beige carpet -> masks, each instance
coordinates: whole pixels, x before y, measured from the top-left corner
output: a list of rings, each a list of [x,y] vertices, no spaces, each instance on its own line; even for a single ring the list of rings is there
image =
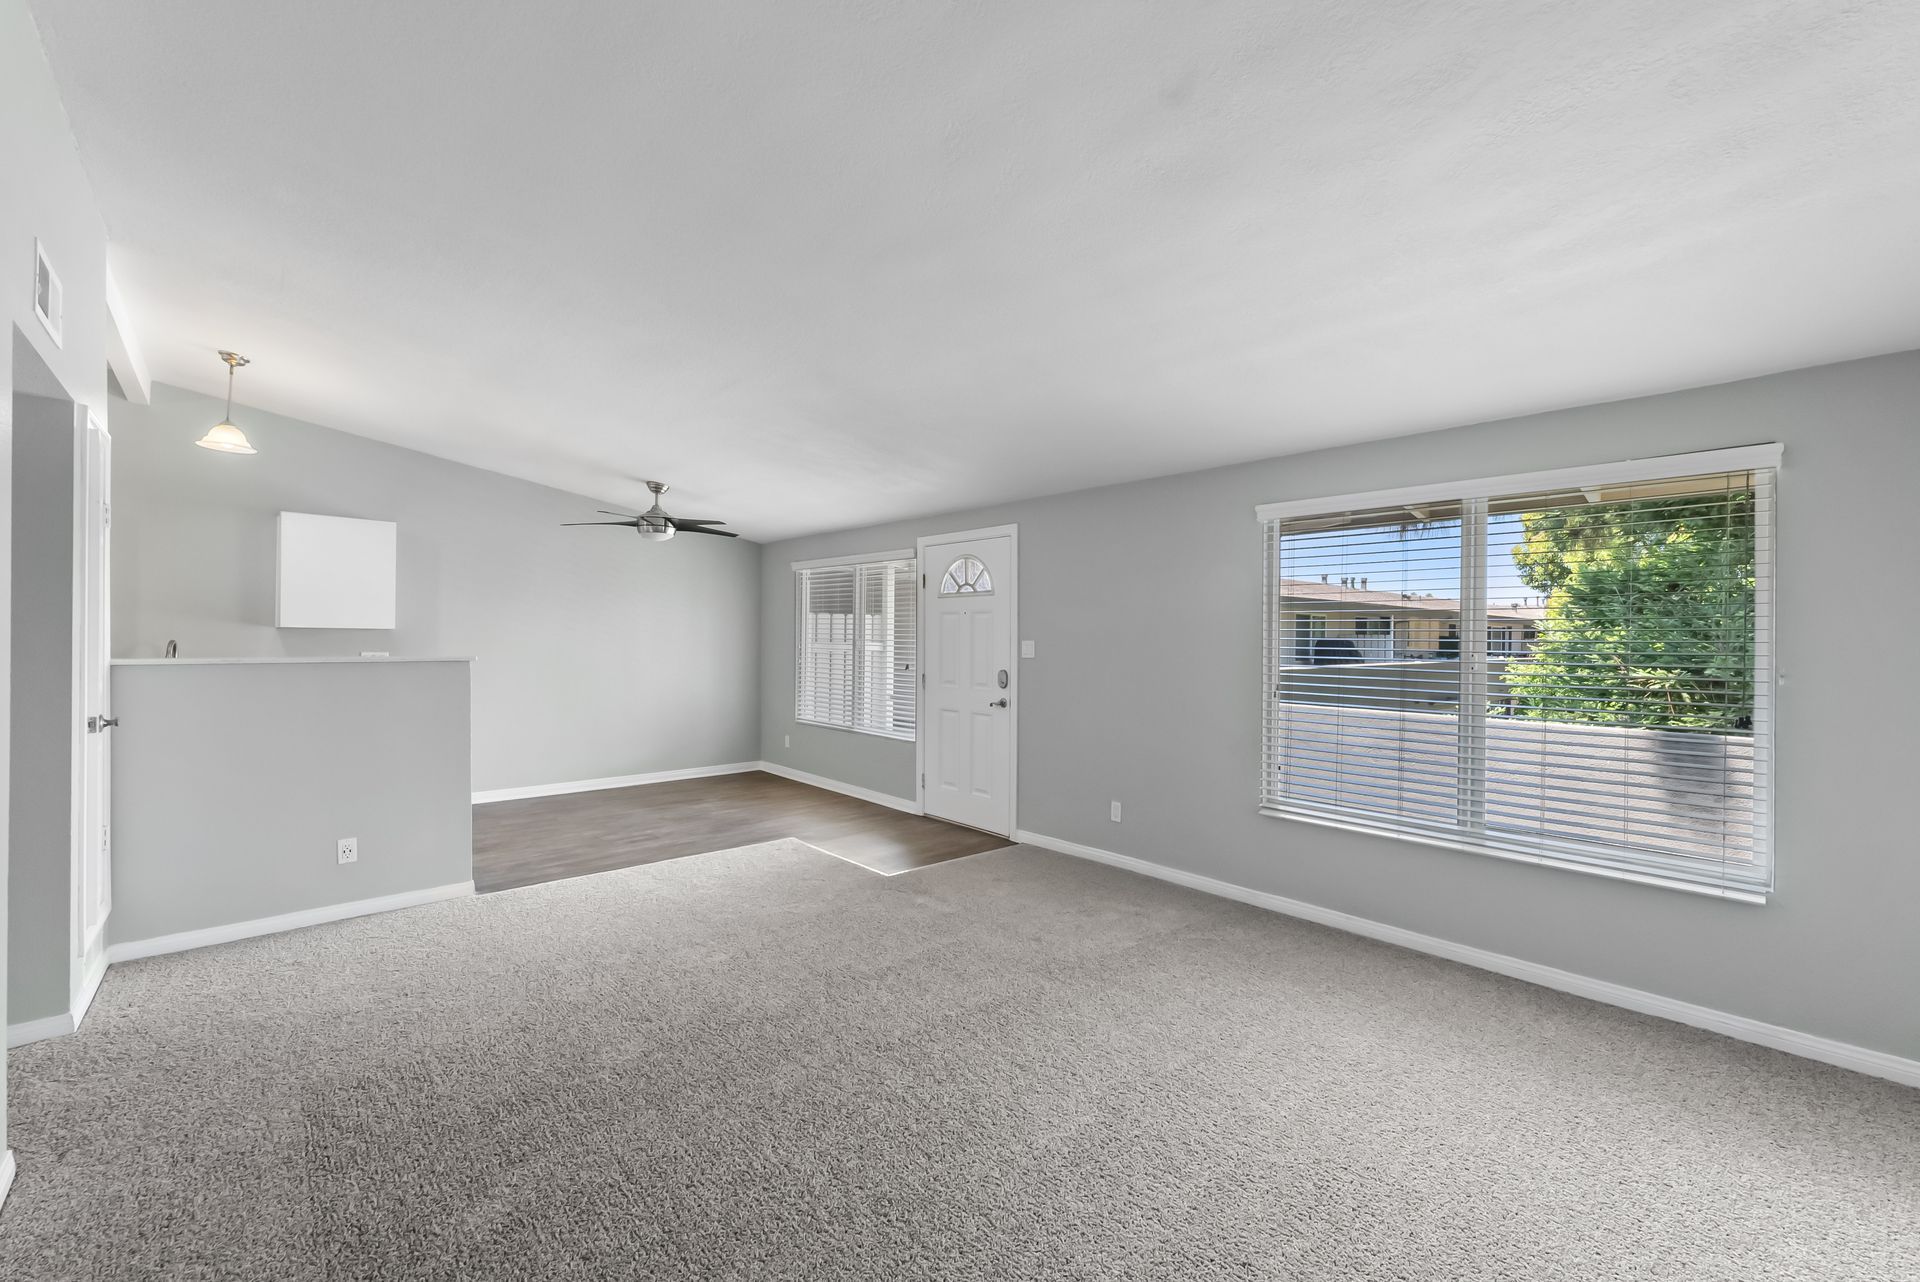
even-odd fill
[[[788,841],[381,916],[113,968],[80,1035],[19,1050],[10,1059],[20,1176],[0,1222],[0,1277],[7,1279],[1481,1279],[1913,1279],[1920,1276],[1920,1093],[1583,1001],[1062,857],[1014,848],[887,879]]]

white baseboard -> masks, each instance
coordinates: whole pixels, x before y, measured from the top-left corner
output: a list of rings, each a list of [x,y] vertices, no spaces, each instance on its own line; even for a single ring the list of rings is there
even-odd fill
[[[1136,873],[1615,1006],[1666,1019],[1909,1086],[1920,1087],[1920,1061],[1811,1034],[1403,929],[1345,913],[1102,849],[1023,830],[1013,834],[1019,842],[1132,871]]]
[[[786,779],[916,815],[924,813],[919,804],[912,800],[864,788],[805,772],[775,762],[761,761],[752,767]]]
[[[727,764],[509,788],[480,791],[472,793],[472,804],[483,804],[504,801],[628,787],[656,783],[748,772],[764,768],[761,762],[739,762]]]
[[[325,906],[274,916],[122,943],[109,944],[107,960],[116,963],[192,949],[472,895],[474,884],[468,881],[369,899]]]
[[[76,1026],[72,1012],[63,1012],[57,1015],[9,1024],[6,1030],[6,1045],[10,1049],[72,1033]]]
[[[16,1162],[14,1153],[11,1149],[0,1150],[0,1205],[4,1205],[4,1201],[13,1181],[16,1168]]]
[[[73,1033],[81,1024],[108,969],[108,959],[104,951],[93,959],[68,1012],[43,1018],[8,1025],[6,1032],[6,1046],[11,1048]]]

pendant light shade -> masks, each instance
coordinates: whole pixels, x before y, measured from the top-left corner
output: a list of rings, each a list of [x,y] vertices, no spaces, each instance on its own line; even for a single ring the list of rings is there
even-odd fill
[[[231,422],[233,376],[238,367],[248,364],[248,359],[230,351],[221,350],[219,354],[229,367],[229,382],[226,413],[222,421],[211,428],[195,443],[201,447],[220,452],[251,455],[257,453],[241,429]]]
[[[223,421],[208,430],[206,434],[195,443],[201,447],[222,452],[241,454],[253,454],[257,453],[241,430],[229,422]]]

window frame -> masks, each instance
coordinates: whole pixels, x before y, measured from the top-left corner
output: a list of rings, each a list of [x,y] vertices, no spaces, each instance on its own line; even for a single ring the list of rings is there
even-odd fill
[[[920,709],[920,659],[918,581],[919,568],[914,550],[896,550],[791,562],[794,588],[794,721],[799,724],[907,742],[917,740]],[[866,676],[868,643],[864,605],[866,571],[873,568],[904,565],[909,579],[916,585],[911,609],[914,625],[910,686],[912,694],[915,727],[909,733],[857,724],[858,707]],[[842,568],[851,569],[854,581],[848,711],[848,722],[825,720],[801,713],[811,641],[807,630],[805,574],[810,571]]]
[[[1261,504],[1254,508],[1263,543],[1262,615],[1264,632],[1261,710],[1263,727],[1258,810],[1261,815],[1750,903],[1764,905],[1775,888],[1775,621],[1778,584],[1774,542],[1777,499],[1756,510],[1756,582],[1767,585],[1754,601],[1753,812],[1754,876],[1708,881],[1682,857],[1545,836],[1521,842],[1466,825],[1456,829],[1423,829],[1368,812],[1277,800],[1273,791],[1276,708],[1280,702],[1275,675],[1294,651],[1294,636],[1281,634],[1282,593],[1278,592],[1278,523],[1403,506],[1449,502],[1460,503],[1461,654],[1459,787],[1472,790],[1483,777],[1486,760],[1486,690],[1489,650],[1486,550],[1488,500],[1524,494],[1627,484],[1745,471],[1771,472],[1771,492],[1776,495],[1783,450],[1779,444],[1761,444],[1595,465]]]
[[[933,592],[939,597],[949,599],[961,597],[983,597],[994,595],[993,581],[987,566],[971,553],[964,553],[952,560],[942,574]],[[946,591],[946,582],[956,567],[970,560],[978,570],[978,576],[958,584],[953,592]],[[983,590],[975,586],[983,576],[988,584]]]

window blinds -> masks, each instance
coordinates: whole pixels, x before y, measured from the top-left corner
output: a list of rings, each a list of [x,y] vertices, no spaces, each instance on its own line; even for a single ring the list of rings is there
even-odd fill
[[[1262,508],[1267,553],[1263,811],[1376,830],[1494,853],[1756,899],[1770,890],[1773,462],[1771,447],[1670,460],[1683,476],[1646,463],[1332,501],[1322,510],[1298,502]],[[1743,465],[1720,471],[1692,470],[1716,461]]]
[[[895,559],[795,569],[798,618],[796,690],[796,717],[800,720],[904,739],[914,739],[917,701],[917,580],[914,560]]]

